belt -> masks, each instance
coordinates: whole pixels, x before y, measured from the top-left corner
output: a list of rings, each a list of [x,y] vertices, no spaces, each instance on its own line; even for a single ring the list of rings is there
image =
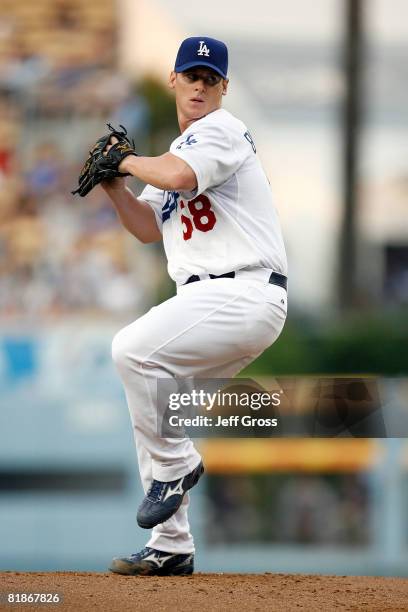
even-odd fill
[[[277,285],[287,290],[287,277],[281,274],[276,272],[272,272],[269,278],[268,283],[272,284]],[[219,275],[208,274],[210,279],[225,278],[235,278],[237,272],[233,271]],[[187,284],[202,280],[199,275],[191,275],[184,284]]]

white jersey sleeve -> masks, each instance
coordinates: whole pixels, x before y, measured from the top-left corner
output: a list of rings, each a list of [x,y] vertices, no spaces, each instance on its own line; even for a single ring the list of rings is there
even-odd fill
[[[196,127],[192,126],[183,134],[184,140],[177,145],[171,148],[171,153],[184,160],[193,170],[197,179],[197,188],[189,195],[197,196],[209,189],[221,185],[237,171],[251,151],[250,147],[243,137],[238,138],[236,134],[222,125],[211,123],[207,123]]]
[[[163,195],[163,190],[157,188],[151,185],[146,185],[141,194],[138,196],[140,200],[146,201],[150,205],[154,212],[158,228],[162,233],[162,217]]]

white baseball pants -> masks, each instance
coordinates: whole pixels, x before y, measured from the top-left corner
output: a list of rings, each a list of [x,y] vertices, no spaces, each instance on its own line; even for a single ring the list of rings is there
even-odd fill
[[[171,481],[186,475],[199,464],[201,458],[190,438],[178,439],[160,438],[157,433],[157,379],[169,377],[229,378],[234,376],[276,340],[284,325],[287,309],[287,295],[283,288],[267,283],[271,271],[260,269],[237,272],[236,278],[221,278],[198,281],[178,287],[177,295],[150,310],[143,316],[117,333],[113,340],[112,353],[124,386],[134,433],[140,473],[144,491],[148,489],[152,480]],[[147,546],[166,552],[181,553],[195,552],[187,514],[190,497],[186,494],[181,507],[173,517],[154,528]]]

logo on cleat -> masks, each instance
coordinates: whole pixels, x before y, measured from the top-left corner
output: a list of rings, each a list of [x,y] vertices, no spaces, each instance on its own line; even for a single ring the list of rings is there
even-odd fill
[[[181,479],[177,485],[176,485],[173,490],[170,485],[167,490],[163,499],[163,501],[165,501],[171,496],[176,494],[180,495],[184,495],[184,491],[182,487],[183,479]]]
[[[165,562],[173,557],[173,555],[172,554],[165,556],[161,557],[155,553],[154,552],[143,558],[145,559],[144,560],[153,562],[154,563],[160,568],[162,568]]]

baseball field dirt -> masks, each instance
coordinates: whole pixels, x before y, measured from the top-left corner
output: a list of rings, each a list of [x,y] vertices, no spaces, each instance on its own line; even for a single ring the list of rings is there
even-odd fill
[[[337,610],[377,612],[408,610],[408,578],[331,576],[292,574],[198,574],[188,577],[132,577],[101,573],[58,572],[50,573],[27,573],[10,571],[0,573],[0,592],[2,596],[1,610],[42,610],[129,612],[152,610],[156,612],[201,611],[278,611],[287,612],[303,610],[319,612]],[[64,600],[58,604],[5,604],[5,593],[59,593]]]

